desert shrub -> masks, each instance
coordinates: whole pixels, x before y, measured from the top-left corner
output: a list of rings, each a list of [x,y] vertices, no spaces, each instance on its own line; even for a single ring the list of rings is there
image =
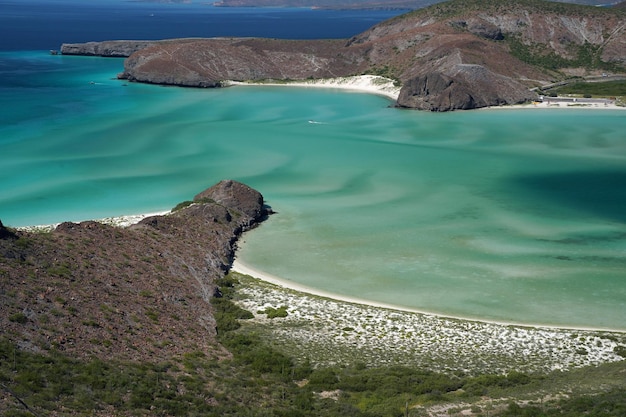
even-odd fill
[[[626,358],[626,346],[620,345],[616,345],[618,346],[615,346],[613,350],[614,350],[615,354],[616,354],[622,357]]]
[[[183,209],[193,204],[194,202],[190,200],[186,200],[177,204],[176,206],[171,209],[171,212],[175,212]]]
[[[600,96],[621,96],[626,95],[626,81],[608,81],[604,82],[596,82],[590,83],[582,82],[578,82],[559,87],[555,90],[560,93],[565,94],[586,94]]]
[[[313,371],[309,377],[309,383],[311,387],[315,390],[331,390],[337,388],[339,380],[338,375],[336,370],[332,368],[321,368]]]
[[[278,318],[283,318],[288,316],[287,307],[288,306],[282,306],[278,308],[268,307],[265,310],[261,311],[262,314],[266,314],[269,319]]]
[[[18,323],[23,324],[25,324],[28,320],[27,316],[20,312],[12,314],[9,317],[9,321]]]
[[[213,307],[218,335],[235,330],[241,327],[239,320],[246,319],[250,319],[254,317],[252,313],[236,305],[232,300],[234,292],[234,287],[238,281],[229,275],[219,280],[221,296],[211,298],[211,304]]]

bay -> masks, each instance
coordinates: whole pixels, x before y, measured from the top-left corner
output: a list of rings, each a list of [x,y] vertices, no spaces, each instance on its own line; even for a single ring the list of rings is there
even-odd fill
[[[493,110],[436,114],[395,109],[386,97],[328,89],[269,87],[233,87],[217,90],[172,88],[128,83],[115,79],[124,61],[116,59],[52,56],[43,52],[4,52],[0,92],[0,178],[0,217],[5,224],[17,226],[166,210],[223,178],[233,178],[259,189],[278,214],[248,236],[238,256],[255,268],[314,288],[440,314],[508,322],[581,327],[624,329],[626,314],[626,215],[625,112],[600,109]]]

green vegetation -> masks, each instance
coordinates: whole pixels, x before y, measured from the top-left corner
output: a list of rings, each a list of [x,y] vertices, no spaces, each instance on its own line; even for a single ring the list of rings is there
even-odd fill
[[[175,207],[170,210],[173,212],[175,212],[185,208],[193,204],[215,203],[215,201],[209,198],[201,198],[201,199],[190,201],[192,200],[188,200],[178,203]]]
[[[552,13],[561,15],[582,16],[603,15],[615,13],[614,11],[603,8],[586,5],[581,5],[558,1],[534,0],[517,0],[514,2],[507,0],[450,0],[435,4],[426,8],[416,10],[408,14],[412,16],[417,15],[430,15],[442,19],[457,16],[461,16],[473,12],[496,12],[499,14],[504,14],[511,11],[522,8],[531,12],[548,13]],[[403,15],[393,19],[400,19],[407,15]]]
[[[48,274],[60,277],[67,278],[71,277],[71,265],[66,262],[61,264],[53,265],[47,268],[46,271]]]
[[[21,313],[15,313],[10,315],[9,317],[9,321],[18,323],[23,324],[25,324],[28,320],[28,319],[24,314],[20,312]]]
[[[588,82],[580,81],[557,87],[551,89],[545,94],[549,96],[566,95],[590,98],[607,98],[614,99],[617,106],[626,106],[626,81],[622,80],[616,81]]]
[[[177,204],[174,208],[171,209],[172,212],[175,212],[185,208],[195,203],[193,202],[195,201],[187,200]]]
[[[539,66],[551,70],[556,70],[570,65],[568,60],[556,54],[545,45],[541,44],[525,45],[517,36],[506,36],[506,41],[509,45],[512,55],[520,60],[529,64]]]
[[[128,415],[215,416],[233,415],[294,416],[403,416],[408,409],[408,416],[422,416],[426,407],[437,404],[446,404],[452,408],[459,408],[461,403],[476,403],[475,408],[491,407],[490,415],[513,416],[578,416],[583,414],[601,416],[623,416],[626,409],[626,391],[622,375],[622,386],[614,386],[613,374],[624,372],[625,366],[608,368],[607,389],[585,395],[578,394],[548,401],[526,401],[532,391],[547,396],[555,391],[546,391],[553,383],[559,388],[564,376],[536,376],[514,373],[507,375],[486,375],[472,378],[461,375],[447,375],[401,367],[384,367],[368,368],[362,364],[313,369],[309,363],[299,364],[264,344],[253,334],[228,332],[220,338],[234,355],[233,359],[220,361],[199,351],[189,351],[179,362],[151,364],[105,362],[97,359],[81,361],[69,358],[54,350],[43,355],[23,351],[4,339],[0,344],[0,389],[15,400],[2,411],[7,416],[30,415],[18,399],[39,415],[63,409],[72,414],[84,416],[102,414]],[[584,376],[582,371],[569,376],[571,380]]]
[[[562,95],[565,94],[590,95],[594,97],[609,97],[626,96],[626,81],[620,81],[592,82],[578,82],[553,89],[555,91]]]
[[[381,76],[389,79],[394,80],[394,85],[399,86],[399,78],[397,74],[397,69],[387,66],[389,65],[385,65],[380,67],[373,67],[363,74],[366,75],[372,75]]]
[[[525,44],[518,36],[508,35],[504,38],[509,46],[512,55],[524,62],[549,70],[558,70],[562,68],[585,68],[591,70],[601,70],[618,72],[625,70],[621,66],[601,60],[602,51],[602,47],[598,45],[594,45],[587,42],[582,45],[570,45],[571,53],[575,58],[569,59],[556,54],[549,46],[541,43]]]
[[[213,299],[219,342],[233,355],[225,360],[192,345],[183,356],[161,363],[132,363],[88,358],[81,360],[70,358],[54,348],[40,354],[23,350],[5,337],[0,339],[0,389],[5,400],[0,403],[0,414],[7,416],[58,415],[91,416],[103,415],[136,416],[294,416],[298,417],[337,416],[381,417],[424,416],[430,406],[446,407],[450,416],[470,407],[477,413],[494,416],[624,416],[626,411],[626,362],[622,362],[544,375],[510,372],[505,375],[488,375],[468,376],[462,372],[442,373],[402,366],[371,367],[359,362],[317,367],[305,360],[297,361],[268,344],[256,331],[255,325],[240,321],[253,315],[234,304],[238,280],[228,277],[219,281],[221,297]]]
[[[533,0],[519,0],[514,2],[502,0],[450,0],[391,19],[389,23],[416,16],[431,16],[441,20],[467,16],[477,13],[500,15],[520,15],[521,10],[530,14],[553,15],[557,17],[566,16],[574,18],[594,19],[622,14],[618,9],[587,6],[555,1]],[[583,68],[616,72],[625,71],[624,67],[616,63],[606,62],[602,60],[603,45],[586,42],[582,45],[574,43],[568,46],[567,57],[557,54],[550,45],[541,43],[529,43],[523,40],[519,34],[505,33],[504,43],[508,44],[512,55],[524,62],[552,71],[564,68]],[[523,28],[527,23],[520,19],[518,25]]]
[[[282,306],[278,308],[268,307],[264,310],[259,312],[259,314],[266,314],[269,319],[278,318],[283,318],[288,316],[287,306]]]

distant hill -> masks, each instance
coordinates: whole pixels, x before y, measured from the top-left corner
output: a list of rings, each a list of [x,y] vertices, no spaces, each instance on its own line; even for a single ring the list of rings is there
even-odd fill
[[[295,80],[329,78],[365,74],[380,75],[397,80],[402,86],[397,106],[435,111],[444,111],[521,103],[536,99],[536,94],[529,91],[568,77],[626,72],[626,14],[623,9],[586,6],[538,0],[453,0],[440,3],[387,20],[350,39],[298,41],[254,38],[168,40],[142,49],[127,58],[122,77],[132,81],[160,84],[200,87],[219,87],[225,81]],[[116,45],[103,42],[98,44],[64,45],[62,53],[114,55],[121,50],[131,53],[127,42]]]
[[[423,8],[433,4],[441,3],[446,0],[217,0],[214,5],[220,7],[305,7],[327,9],[402,9],[413,10]],[[611,6],[620,2],[613,0],[558,0],[559,2],[583,5],[602,6]]]

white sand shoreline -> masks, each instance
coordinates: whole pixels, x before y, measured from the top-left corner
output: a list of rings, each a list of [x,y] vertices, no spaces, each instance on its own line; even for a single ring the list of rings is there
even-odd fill
[[[416,366],[440,372],[506,373],[513,369],[522,372],[542,372],[558,371],[624,360],[615,350],[626,343],[626,334],[617,332],[575,330],[558,328],[533,327],[451,318],[400,309],[383,303],[374,303],[350,297],[342,297],[323,291],[312,291],[303,285],[282,285],[289,282],[264,274],[238,261],[232,269],[242,284],[237,289],[237,304],[254,314],[251,324],[256,331],[263,331],[271,341],[293,357],[319,364],[335,365],[356,360],[378,366],[387,365]],[[282,318],[268,318],[265,313],[268,308],[282,308],[286,308],[287,316]]]
[[[563,101],[557,101],[554,99],[551,101],[541,101],[523,104],[500,106],[495,106],[485,107],[477,110],[495,110],[518,109],[576,109],[587,110],[585,109],[594,110],[626,110],[626,107],[618,106],[614,104],[582,103],[570,103]]]
[[[442,314],[408,307],[348,296],[314,288],[266,273],[247,264],[236,258],[235,258],[231,270],[240,274],[247,275],[284,288],[315,296],[327,298],[336,301],[390,310],[417,314],[444,319],[449,319],[504,326],[511,326],[541,329],[574,330],[592,332],[601,332],[626,333],[625,329],[602,328],[578,326],[564,326],[522,322],[490,320],[473,317],[467,317]]]
[[[279,83],[267,82],[245,82],[227,81],[224,86],[257,86],[288,87],[324,88],[338,89],[356,92],[375,94],[384,96],[396,102],[400,92],[400,87],[395,85],[393,80],[381,76],[369,75],[361,75],[359,76],[341,77],[326,79],[316,79],[301,81],[287,81]]]
[[[226,86],[256,86],[289,87],[320,88],[338,89],[356,92],[380,95],[384,96],[395,102],[399,96],[401,87],[394,84],[394,80],[385,77],[372,75],[361,75],[357,76],[342,77],[323,79],[315,79],[300,81],[270,82],[249,82],[227,81],[223,84]],[[605,104],[595,103],[585,103],[584,98],[577,102],[566,102],[567,98],[558,99],[560,98],[545,97],[543,101],[522,104],[484,107],[482,110],[500,109],[585,109],[626,110],[626,107],[618,106],[613,102]]]

